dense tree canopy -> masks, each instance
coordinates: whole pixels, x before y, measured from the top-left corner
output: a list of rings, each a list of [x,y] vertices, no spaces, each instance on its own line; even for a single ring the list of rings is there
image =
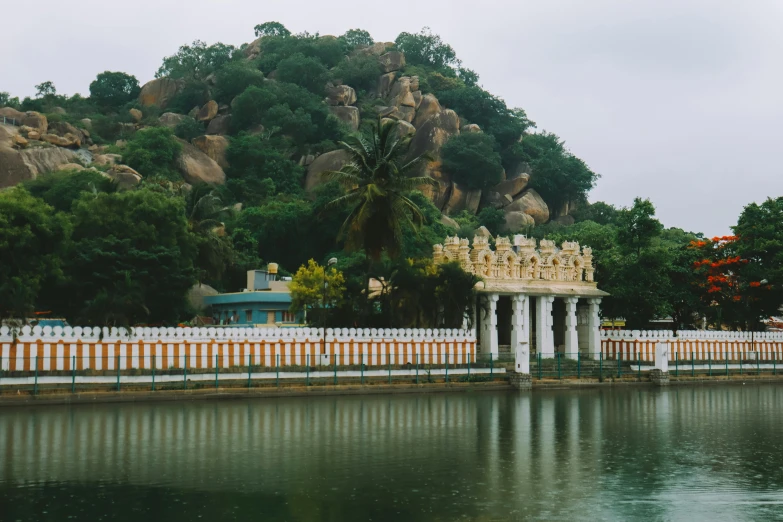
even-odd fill
[[[442,162],[444,171],[450,174],[455,182],[465,189],[485,189],[493,186],[501,181],[503,172],[500,155],[496,151],[497,144],[492,136],[482,133],[464,133],[450,139],[444,146],[441,152]]]
[[[114,72],[106,71],[98,75],[96,79],[89,86],[91,100],[99,105],[111,108],[116,108],[123,105],[137,97],[140,91],[140,86],[138,81],[135,76],[120,72]]]

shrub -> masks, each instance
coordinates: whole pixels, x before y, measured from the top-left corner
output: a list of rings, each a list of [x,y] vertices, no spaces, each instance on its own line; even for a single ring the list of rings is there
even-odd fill
[[[370,90],[375,87],[382,70],[376,57],[371,55],[357,55],[357,56],[344,60],[332,71],[332,76],[336,79],[341,80],[344,84],[349,85],[357,89]]]
[[[503,169],[501,162],[500,155],[495,151],[496,143],[492,137],[484,133],[465,133],[451,138],[444,146],[441,154],[444,170],[451,175],[454,181],[466,189],[484,189],[495,185],[501,181]]]
[[[284,82],[293,83],[305,88],[314,93],[319,94],[323,93],[329,75],[327,70],[320,60],[316,58],[308,57],[301,53],[297,53],[283,60],[278,65],[278,80]]]
[[[216,97],[218,101],[228,103],[243,92],[250,86],[262,86],[265,80],[262,72],[249,66],[244,63],[232,63],[218,71],[216,75],[217,80]]]
[[[136,77],[122,72],[114,72],[107,71],[98,74],[96,79],[89,85],[90,93],[90,97],[94,102],[103,107],[116,108],[136,98],[140,91],[140,87],[139,82]]]
[[[181,178],[176,170],[176,160],[181,150],[182,146],[175,138],[171,129],[162,127],[144,129],[136,133],[128,143],[123,159],[128,165],[136,170],[145,177],[158,177],[170,180],[177,180]]]
[[[195,119],[188,117],[175,126],[174,133],[177,137],[189,142],[194,138],[202,135],[205,133],[204,124],[195,120]]]

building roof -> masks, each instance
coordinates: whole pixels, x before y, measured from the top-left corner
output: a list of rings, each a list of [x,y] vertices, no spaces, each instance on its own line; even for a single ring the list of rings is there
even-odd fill
[[[212,296],[204,296],[204,302],[208,305],[223,305],[236,304],[259,303],[279,303],[290,304],[292,301],[290,290],[288,286],[290,282],[284,281],[270,281],[270,290],[252,291],[229,293],[224,293]]]

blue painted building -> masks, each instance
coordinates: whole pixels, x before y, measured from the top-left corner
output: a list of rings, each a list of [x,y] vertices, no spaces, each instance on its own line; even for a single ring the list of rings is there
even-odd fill
[[[254,327],[282,327],[302,324],[304,319],[302,314],[294,314],[289,311],[292,302],[289,287],[289,281],[277,281],[276,272],[276,266],[270,264],[269,271],[254,270],[248,272],[248,286],[243,292],[221,294],[205,297],[204,302],[211,307],[212,316],[217,325],[232,325]]]

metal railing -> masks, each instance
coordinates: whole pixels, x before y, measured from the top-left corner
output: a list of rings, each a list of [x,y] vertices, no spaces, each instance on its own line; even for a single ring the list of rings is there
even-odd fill
[[[9,118],[5,116],[2,116],[2,123],[8,125],[17,126],[21,126],[21,121],[16,119],[17,118]]]
[[[244,364],[221,367],[218,354],[210,367],[202,367],[201,360],[194,368],[185,357],[183,366],[162,367],[162,358],[151,354],[149,368],[133,368],[130,356],[116,356],[104,359],[101,370],[87,368],[80,357],[34,356],[15,360],[20,370],[10,370],[9,359],[0,357],[0,395],[26,393],[37,395],[44,393],[74,393],[94,391],[147,391],[310,386],[337,386],[341,384],[413,384],[490,381],[504,376],[505,370],[500,370],[492,359],[476,362],[458,362],[453,353],[435,353],[443,357],[443,363],[432,363],[432,354],[425,361],[414,354],[412,363],[398,364],[369,365],[370,355],[361,355],[359,365],[322,364],[319,356],[313,355],[302,365],[285,365],[285,354],[272,357],[272,366],[265,366],[264,358],[248,355]]]

